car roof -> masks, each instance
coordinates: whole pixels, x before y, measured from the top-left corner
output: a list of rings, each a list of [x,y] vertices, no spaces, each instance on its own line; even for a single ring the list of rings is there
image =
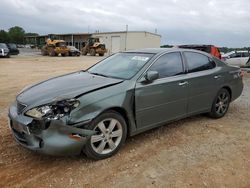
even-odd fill
[[[154,53],[155,54],[163,52],[170,51],[171,48],[147,48],[143,49],[138,49],[125,51],[125,52],[140,53]]]
[[[7,47],[6,43],[0,43],[1,46]]]
[[[236,51],[238,50],[234,51],[233,51],[223,54],[223,57],[225,57],[235,53],[249,53],[249,51],[245,50]]]
[[[248,52],[246,53],[250,52],[246,50],[240,50],[235,52],[239,53],[243,53]]]
[[[178,45],[178,47],[191,47],[189,48],[196,47],[212,47],[213,45],[197,44],[187,44],[185,45]]]
[[[147,53],[160,54],[168,52],[176,52],[187,51],[199,53],[204,54],[208,56],[212,56],[210,54],[202,51],[193,49],[189,49],[179,48],[174,47],[172,48],[146,48],[144,49],[130,50],[124,52],[127,53],[125,52],[130,53],[128,52],[133,53]]]

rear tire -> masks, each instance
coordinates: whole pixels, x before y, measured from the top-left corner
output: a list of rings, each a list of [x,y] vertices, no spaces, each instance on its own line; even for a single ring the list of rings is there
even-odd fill
[[[212,108],[210,113],[209,114],[210,117],[215,119],[223,117],[227,112],[230,104],[231,98],[229,91],[227,89],[221,88],[223,89],[220,89],[215,98],[213,102]]]
[[[118,113],[114,111],[109,111],[100,115],[89,125],[89,129],[97,131],[97,133],[89,138],[87,142],[84,149],[85,154],[89,157],[96,160],[104,159],[110,157],[116,153],[118,152],[118,151],[124,143],[126,139],[127,133],[127,126],[125,121],[123,117]]]
[[[104,56],[104,54],[100,53],[99,52],[99,56]]]

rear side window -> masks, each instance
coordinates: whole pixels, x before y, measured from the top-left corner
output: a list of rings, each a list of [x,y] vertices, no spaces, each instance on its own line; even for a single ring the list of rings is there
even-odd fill
[[[184,55],[187,61],[188,67],[188,71],[189,73],[201,71],[212,69],[216,66],[215,62],[213,60],[206,56],[202,54],[193,52],[184,52]]]
[[[230,55],[230,58],[237,58],[241,57],[241,54],[239,53],[234,53]]]
[[[175,76],[183,73],[183,67],[181,55],[179,52],[172,52],[174,53],[169,53],[162,56],[151,66],[149,70],[153,71],[157,71],[159,74],[159,78],[163,78],[166,77]]]
[[[241,58],[242,57],[249,57],[250,56],[248,52],[242,52]]]

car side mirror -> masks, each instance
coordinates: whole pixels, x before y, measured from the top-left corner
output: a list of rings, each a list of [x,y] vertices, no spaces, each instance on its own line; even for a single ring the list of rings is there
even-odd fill
[[[156,71],[148,71],[144,77],[146,81],[151,82],[159,78],[159,73]]]

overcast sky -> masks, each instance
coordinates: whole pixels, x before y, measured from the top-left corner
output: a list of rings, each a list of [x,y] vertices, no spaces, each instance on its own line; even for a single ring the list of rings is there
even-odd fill
[[[97,30],[101,32],[110,31],[118,31],[125,30],[127,23],[129,30],[143,30],[153,32],[157,29],[158,34],[162,35],[161,44],[185,44],[202,43],[233,47],[250,46],[250,0],[124,0],[120,1],[116,0],[43,0],[1,0],[0,5],[0,29],[7,29],[15,25],[23,27],[26,32],[35,32],[40,34],[57,33],[67,33],[71,32],[75,33],[82,32],[93,32]]]

